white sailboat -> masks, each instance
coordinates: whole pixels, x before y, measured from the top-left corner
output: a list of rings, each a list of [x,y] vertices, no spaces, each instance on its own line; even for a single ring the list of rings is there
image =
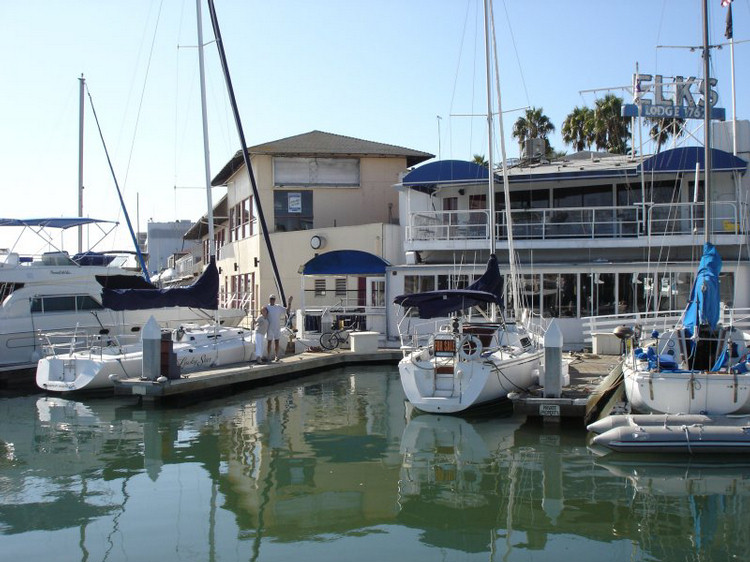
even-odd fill
[[[632,411],[637,413],[722,415],[750,413],[750,373],[747,360],[750,343],[750,335],[720,322],[719,277],[722,263],[718,251],[711,241],[711,123],[710,108],[706,107],[704,119],[704,194],[704,239],[703,252],[688,304],[681,318],[673,328],[661,334],[654,332],[650,338],[641,339],[636,328],[621,327],[614,332],[625,341],[626,348],[623,365],[625,391]],[[707,2],[703,4],[704,99],[709,100],[709,51],[707,15]]]
[[[489,137],[488,182],[490,256],[485,274],[465,289],[437,291],[397,296],[395,300],[405,311],[399,326],[402,342],[403,358],[398,362],[401,380],[407,399],[417,408],[428,413],[458,413],[477,406],[505,399],[510,392],[525,390],[537,385],[544,353],[539,335],[533,333],[520,322],[519,297],[515,264],[507,171],[502,124],[502,108],[498,109],[508,241],[513,306],[517,308],[516,321],[497,317],[497,306],[502,303],[503,286],[495,253],[495,226],[492,124],[491,65],[490,46],[492,18],[491,0],[484,0],[488,133]],[[438,327],[427,340],[409,335],[412,310],[421,318],[438,318],[450,315],[447,321]],[[475,308],[480,321],[474,320],[468,312]],[[488,316],[482,309],[488,307],[491,311]],[[497,62],[495,56],[495,75],[497,80]],[[498,83],[497,91],[500,106],[500,91]]]
[[[110,388],[116,379],[145,376],[144,360],[149,352],[144,341],[122,345],[114,338],[104,337],[94,346],[42,358],[37,366],[36,382],[40,388],[55,392],[67,392]],[[191,371],[247,362],[254,358],[254,333],[243,328],[225,327],[216,321],[204,326],[182,326],[162,335],[162,341],[167,337],[169,361],[163,361],[162,370],[167,372],[154,379],[162,383]],[[208,154],[208,139],[201,11],[201,0],[196,0],[205,165],[210,253],[209,263],[199,280],[190,286],[160,291],[139,290],[133,291],[103,291],[103,301],[105,305],[115,309],[150,308],[153,302],[166,302],[170,306],[177,306],[185,302],[209,302],[204,308],[218,310],[219,276],[215,261],[216,252],[213,228],[213,206],[211,198],[211,178]],[[154,320],[144,330],[152,341],[159,338],[161,330]],[[287,334],[282,333],[281,349],[285,348]],[[218,33],[215,15],[212,11],[214,32]],[[240,135],[244,147],[244,135]],[[253,174],[248,164],[248,173]]]

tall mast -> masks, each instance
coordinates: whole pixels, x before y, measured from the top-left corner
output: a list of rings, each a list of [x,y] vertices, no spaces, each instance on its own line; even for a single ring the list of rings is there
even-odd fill
[[[499,130],[505,213],[506,232],[508,251],[508,258],[510,271],[511,291],[514,308],[518,309],[520,305],[520,300],[514,243],[511,210],[505,141],[504,136],[504,124],[502,110],[502,100],[499,77],[499,69],[497,56],[491,57],[490,53],[497,53],[495,37],[494,18],[492,0],[484,0],[485,12],[485,19],[487,74],[488,120],[490,144],[490,159],[490,194],[491,202],[490,206],[491,242],[491,252],[495,253],[495,234],[494,230],[495,218],[494,183],[494,175],[492,169],[492,125],[491,82],[491,61],[494,61],[495,87],[497,94],[497,107]]]
[[[703,51],[704,73],[703,89],[704,107],[704,243],[711,243],[711,170],[712,166],[711,155],[711,105],[709,77],[710,61],[708,15],[708,5],[707,0],[704,0],[702,12],[703,28]]]
[[[198,43],[200,84],[202,119],[202,124],[204,151],[204,166],[207,206],[209,253],[209,261],[216,260],[216,252],[214,234],[214,223],[211,184],[209,143],[208,133],[205,76],[204,50],[201,9],[201,0],[196,0],[197,31]]]
[[[79,142],[78,183],[78,217],[83,218],[83,155],[84,133],[84,101],[85,79],[83,73],[79,79]],[[78,254],[82,253],[83,249],[83,228],[80,224],[78,227]]]
[[[493,124],[492,101],[491,60],[490,21],[491,16],[489,0],[484,0],[485,22],[485,46],[486,68],[487,125],[488,137],[488,199],[489,221],[490,229],[489,233],[490,245],[490,253],[494,254],[496,250],[495,215],[494,176],[493,145]]]

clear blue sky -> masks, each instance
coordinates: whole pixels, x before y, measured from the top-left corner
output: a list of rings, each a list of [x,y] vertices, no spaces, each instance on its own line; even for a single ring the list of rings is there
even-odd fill
[[[0,148],[0,184],[5,194],[1,215],[10,218],[77,215],[78,127],[78,76],[85,76],[132,220],[145,229],[147,220],[197,219],[206,211],[203,179],[194,0],[28,0],[0,3],[2,88]],[[317,129],[424,151],[447,158],[471,159],[474,154],[487,154],[484,119],[464,116],[486,112],[481,0],[215,0],[249,146]],[[592,106],[605,89],[630,85],[637,62],[642,73],[702,77],[702,54],[684,49],[657,49],[657,45],[701,45],[701,0],[536,0],[494,0],[506,132],[527,106],[542,107],[557,129],[551,140],[555,149],[571,151],[559,137],[564,117],[576,106]],[[84,215],[124,222],[87,98]],[[214,45],[207,48],[212,175],[239,149]],[[735,46],[738,118],[749,118],[750,42]],[[712,50],[712,74],[718,78],[719,105],[731,116],[729,49]],[[734,0],[734,40],[750,39],[750,0]],[[712,43],[723,43],[726,11],[717,0],[710,0]],[[128,246],[123,227],[116,240],[101,249]],[[203,8],[205,39],[212,39],[207,8]],[[508,156],[518,156],[518,146],[508,137]],[[13,242],[0,232],[0,247]],[[215,202],[224,193],[214,188]],[[74,234],[64,244],[75,245]],[[612,91],[627,99],[625,90]]]

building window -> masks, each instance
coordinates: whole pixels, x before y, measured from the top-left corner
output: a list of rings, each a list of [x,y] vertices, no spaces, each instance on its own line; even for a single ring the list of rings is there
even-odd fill
[[[360,187],[360,163],[358,158],[309,158],[275,157],[274,162],[274,185],[278,187]]]
[[[404,279],[404,290],[405,294],[411,294],[435,290],[435,279],[434,275],[425,276],[423,275],[406,275]]]
[[[347,282],[346,278],[335,278],[335,295],[345,297],[347,294]]]
[[[230,286],[228,294],[223,295],[220,299],[227,308],[241,308],[249,311],[254,309],[253,295],[254,279],[254,273],[244,273],[230,276]]]
[[[243,239],[253,235],[253,228],[252,197],[248,197],[230,208],[229,213],[229,220],[230,242]]]
[[[309,190],[304,191],[276,191],[274,194],[274,218],[276,231],[294,231],[305,230],[313,228],[313,192]]]
[[[314,286],[314,292],[315,296],[326,296],[326,279],[315,279]]]

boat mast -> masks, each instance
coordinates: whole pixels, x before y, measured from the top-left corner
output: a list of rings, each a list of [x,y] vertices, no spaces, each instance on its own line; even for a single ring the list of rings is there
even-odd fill
[[[703,52],[704,74],[703,88],[704,108],[704,243],[711,243],[711,205],[710,201],[711,183],[711,170],[712,166],[711,151],[711,105],[709,77],[710,63],[708,15],[708,1],[704,0],[702,9],[703,31]]]
[[[249,157],[243,129],[236,100],[234,93],[223,43],[213,0],[207,0],[215,38],[221,62],[230,102],[240,143],[244,163],[247,170],[256,204],[261,230],[270,259],[276,285],[283,305],[287,306],[284,290],[272,246],[270,235],[262,208],[261,201],[256,181]]]
[[[490,245],[490,253],[494,254],[496,250],[495,215],[494,176],[493,147],[493,124],[492,101],[491,60],[490,28],[491,8],[489,5],[489,0],[484,0],[485,40],[486,80],[487,115],[486,114],[488,135],[488,197],[489,221],[490,229],[489,233]]]
[[[84,101],[85,79],[83,73],[79,79],[79,140],[78,179],[78,217],[83,218],[83,154],[84,132]],[[78,227],[78,254],[82,253],[83,249],[83,228],[80,224]]]
[[[196,0],[197,31],[199,60],[200,92],[201,100],[202,126],[204,150],[204,166],[207,204],[209,255],[209,261],[216,261],[216,254],[213,209],[210,164],[209,141],[208,135],[207,114],[205,79],[204,48],[202,25],[201,0]]]
[[[491,253],[495,253],[495,210],[494,187],[494,175],[492,167],[492,153],[493,149],[492,134],[493,124],[492,120],[491,71],[491,61],[494,61],[495,87],[497,94],[497,110],[498,116],[504,200],[506,231],[508,250],[508,258],[510,270],[511,292],[514,309],[518,310],[520,306],[518,280],[514,244],[509,187],[502,107],[496,44],[492,0],[484,0],[485,14],[487,95],[488,105],[489,155],[488,161],[490,168],[490,199]],[[495,56],[491,57],[492,52]]]

